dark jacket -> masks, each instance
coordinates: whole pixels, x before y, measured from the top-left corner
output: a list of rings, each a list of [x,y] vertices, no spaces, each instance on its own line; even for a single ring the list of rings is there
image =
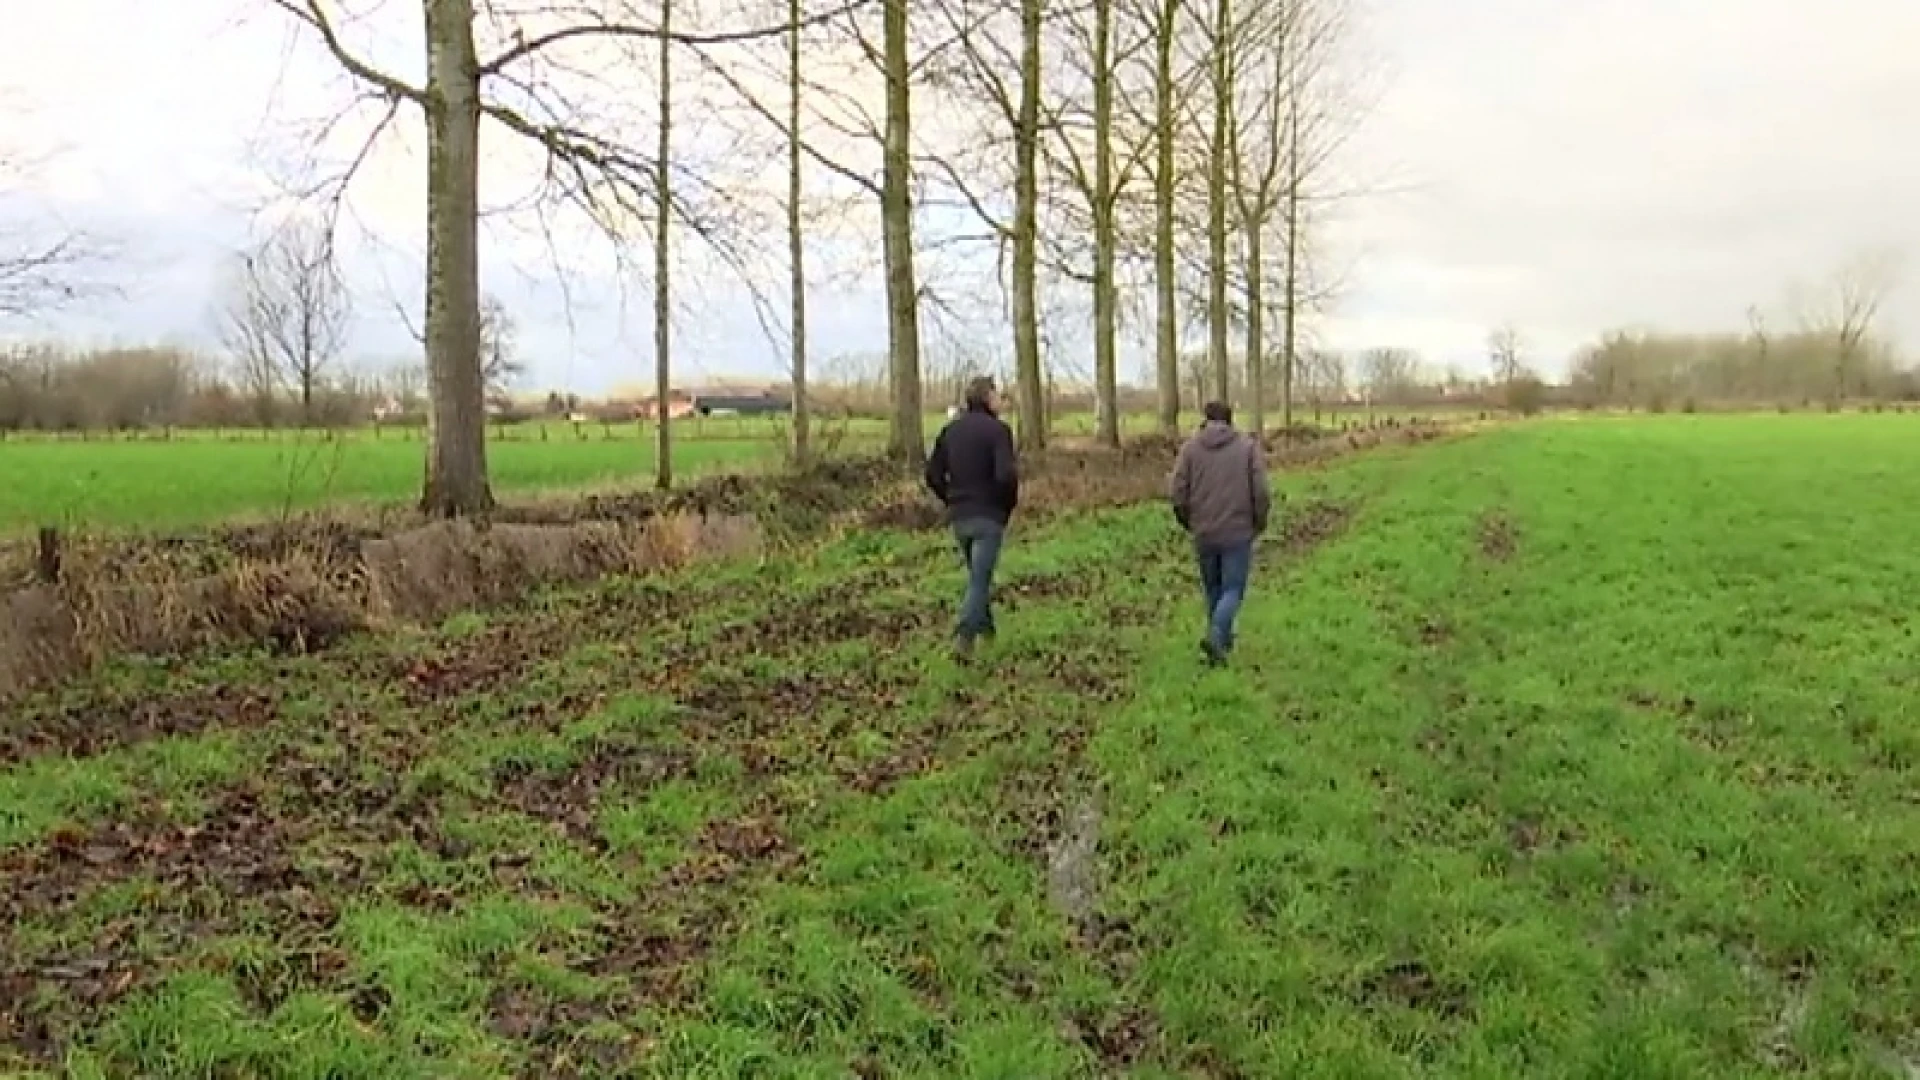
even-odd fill
[[[1019,484],[1016,453],[1011,429],[988,409],[972,407],[951,420],[939,433],[925,467],[925,485],[947,508],[950,522],[986,517],[1005,525],[1018,504]]]
[[[1170,494],[1176,519],[1202,544],[1226,546],[1246,543],[1266,530],[1272,503],[1264,454],[1258,442],[1226,424],[1208,423],[1181,448],[1170,483]]]

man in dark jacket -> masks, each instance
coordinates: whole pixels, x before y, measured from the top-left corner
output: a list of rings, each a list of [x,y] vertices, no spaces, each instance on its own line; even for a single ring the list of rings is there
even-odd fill
[[[998,396],[991,378],[976,378],[965,392],[965,409],[940,431],[925,468],[925,486],[944,504],[968,574],[968,582],[955,633],[956,656],[967,659],[978,637],[990,638],[996,633],[990,603],[992,581],[1009,520],[1018,503],[1019,483],[1016,453],[1011,429],[996,415]]]
[[[1169,487],[1175,517],[1194,539],[1208,615],[1208,631],[1200,646],[1210,665],[1223,665],[1234,646],[1234,623],[1246,591],[1251,568],[1253,541],[1267,529],[1271,500],[1264,453],[1258,441],[1233,429],[1231,408],[1220,402],[1205,405],[1205,424],[1180,450]]]

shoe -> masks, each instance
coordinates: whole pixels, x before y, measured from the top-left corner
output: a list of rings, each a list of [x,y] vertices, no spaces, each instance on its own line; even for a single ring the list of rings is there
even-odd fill
[[[1200,644],[1200,649],[1208,666],[1217,668],[1225,665],[1227,659],[1225,653],[1214,644],[1211,639],[1201,639]]]
[[[954,639],[953,646],[953,658],[957,663],[966,664],[973,658],[975,643],[974,638],[961,636]]]

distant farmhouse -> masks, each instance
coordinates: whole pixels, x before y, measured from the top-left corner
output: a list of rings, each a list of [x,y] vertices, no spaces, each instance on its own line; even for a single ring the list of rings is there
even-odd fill
[[[702,416],[721,415],[769,415],[786,414],[792,411],[791,397],[771,390],[754,393],[727,392],[723,393],[701,393],[694,396],[694,410]]]
[[[761,415],[782,415],[792,412],[791,396],[772,389],[748,390],[728,388],[719,390],[671,391],[667,403],[668,418],[676,419],[692,416]],[[638,419],[650,419],[657,415],[658,407],[656,397],[646,397],[634,404],[634,416]]]

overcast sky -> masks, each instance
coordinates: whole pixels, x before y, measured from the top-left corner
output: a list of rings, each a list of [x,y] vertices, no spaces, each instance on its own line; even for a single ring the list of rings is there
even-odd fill
[[[1857,252],[1891,248],[1909,262],[1884,311],[1896,332],[1920,329],[1920,87],[1910,43],[1920,39],[1920,2],[1898,0],[1370,0],[1356,45],[1382,79],[1378,104],[1341,166],[1390,190],[1341,208],[1323,243],[1347,282],[1338,308],[1317,330],[1333,346],[1406,345],[1436,363],[1483,370],[1487,328],[1511,320],[1549,371],[1600,329],[1629,323],[1691,329],[1740,326],[1751,303],[1779,309],[1793,281],[1819,282]],[[7,225],[50,213],[122,242],[127,296],[36,326],[0,325],[0,335],[213,344],[212,313],[223,267],[248,234],[249,212],[269,191],[262,168],[285,157],[285,115],[319,116],[344,99],[347,87],[263,0],[0,0],[0,87],[10,92],[0,144],[62,154],[24,190],[0,198]],[[491,232],[487,281],[519,315],[530,389],[567,385],[587,392],[642,377],[652,362],[645,287],[622,283],[605,258],[573,254],[565,294],[528,230]],[[418,296],[418,159],[400,151],[356,191],[356,210],[388,252],[360,244],[353,262],[360,354],[402,356],[414,348],[393,305]],[[689,377],[779,372],[780,362],[740,295],[688,286],[697,304],[678,328]],[[886,344],[878,272],[814,305],[815,355],[878,351]],[[417,6],[390,0],[400,28],[418,24]]]

